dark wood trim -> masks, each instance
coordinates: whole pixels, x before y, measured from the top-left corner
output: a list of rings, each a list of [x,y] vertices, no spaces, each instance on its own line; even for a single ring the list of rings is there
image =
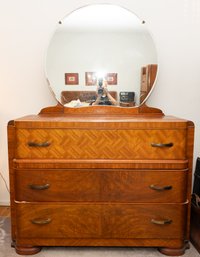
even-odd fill
[[[14,205],[15,194],[14,189],[14,176],[13,161],[15,154],[15,131],[14,122],[12,119],[8,124],[7,130],[8,138],[8,150],[9,164],[9,168],[10,186],[10,198],[11,210],[10,208],[12,224],[11,225],[11,232],[12,240],[15,240],[16,236],[16,213]]]

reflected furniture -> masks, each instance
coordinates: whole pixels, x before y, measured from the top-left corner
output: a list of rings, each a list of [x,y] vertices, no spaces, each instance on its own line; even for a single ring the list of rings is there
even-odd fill
[[[97,96],[97,95],[96,91],[62,91],[61,94],[61,102],[64,106],[67,103],[71,102],[71,101],[79,99],[82,102],[91,102],[95,100]],[[109,91],[110,95],[116,100],[118,99],[117,92],[115,91]]]
[[[149,94],[149,93],[152,89],[155,82],[157,71],[157,64],[150,64],[146,66],[141,68],[141,81],[140,98],[140,103],[143,103],[145,99],[146,99]]]
[[[122,108],[109,106],[97,106],[78,108],[68,108],[58,105],[43,109],[40,114],[28,116],[10,121],[8,125],[8,136],[11,202],[12,239],[17,253],[26,255],[36,253],[44,246],[132,246],[158,247],[163,254],[178,256],[184,253],[188,245],[190,221],[190,201],[194,127],[192,122],[186,120],[164,115],[159,109],[149,108],[144,105],[137,108]]]
[[[135,92],[131,91],[133,92],[129,92],[125,91],[127,92],[120,92],[119,97],[120,95],[119,99],[120,97],[120,106],[125,107],[134,107],[135,105]]]
[[[123,107],[134,107],[135,106],[135,102],[120,102],[120,106]]]

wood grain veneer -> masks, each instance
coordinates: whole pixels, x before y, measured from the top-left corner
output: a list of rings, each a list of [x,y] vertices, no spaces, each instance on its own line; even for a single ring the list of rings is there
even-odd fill
[[[183,238],[186,221],[186,212],[187,204],[159,204],[125,204],[103,203],[99,204],[93,203],[57,204],[44,203],[43,205],[39,205],[36,203],[29,203],[23,204],[16,202],[16,207],[18,219],[17,228],[19,238],[104,238],[155,238]],[[172,222],[163,226],[152,223],[152,219],[157,220],[170,219]],[[35,224],[32,222],[44,222],[48,220],[50,222],[42,225]]]
[[[187,188],[187,182],[188,170],[175,170],[165,171],[161,170],[157,171],[141,170],[112,170],[108,169],[104,170],[98,169],[94,170],[90,169],[74,170],[48,170],[48,174],[46,170],[20,170],[15,170],[15,179],[16,199],[17,201],[38,202],[51,202],[60,201],[79,202],[83,201],[90,202],[147,202],[145,201],[161,203],[164,202],[168,203],[173,202],[176,198],[176,202],[179,203],[187,201],[187,196],[184,188]],[[160,187],[170,186],[169,190],[164,190],[158,191],[153,189],[152,185]],[[40,190],[37,190],[37,186],[44,187]]]
[[[8,122],[9,164],[10,174],[12,237],[15,244],[16,252],[20,254],[33,254],[38,252],[43,245],[50,246],[148,246],[159,247],[161,252],[167,255],[179,255],[184,254],[189,238],[191,178],[193,152],[194,126],[192,122],[174,117],[164,115],[160,110],[143,105],[139,108],[105,107],[64,108],[61,104],[54,107],[43,108],[39,115],[31,115]]]

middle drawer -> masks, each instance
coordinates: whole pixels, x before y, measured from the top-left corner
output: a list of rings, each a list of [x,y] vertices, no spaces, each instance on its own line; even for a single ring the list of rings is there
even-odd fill
[[[187,170],[166,170],[154,171],[144,170],[140,171],[136,170],[107,170],[97,169],[79,170],[75,169],[67,170],[30,170],[16,169],[14,173],[15,175],[15,197],[17,201],[25,201],[40,202],[44,201],[48,202],[57,201],[73,201],[78,202],[84,201],[89,202],[98,201],[105,202],[109,201],[116,202],[152,202],[156,203],[163,202],[169,203],[174,202],[185,202],[187,197],[184,188],[186,188],[188,172]]]

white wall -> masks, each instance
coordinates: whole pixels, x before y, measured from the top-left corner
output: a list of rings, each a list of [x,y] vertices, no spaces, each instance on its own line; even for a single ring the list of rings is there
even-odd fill
[[[44,67],[44,58],[47,47],[57,22],[68,13],[81,6],[91,3],[111,3],[118,4],[129,9],[138,15],[142,19],[146,21],[148,26],[154,37],[158,53],[160,69],[156,87],[148,101],[148,104],[162,109],[165,114],[173,115],[193,120],[196,126],[194,160],[200,155],[200,62],[200,0],[194,0],[102,0],[28,0],[0,0],[0,58],[0,169],[8,184],[7,141],[6,125],[9,120],[28,114],[37,114],[41,108],[56,103],[48,88],[45,78]],[[0,203],[9,203],[9,197],[2,179],[0,177]]]

